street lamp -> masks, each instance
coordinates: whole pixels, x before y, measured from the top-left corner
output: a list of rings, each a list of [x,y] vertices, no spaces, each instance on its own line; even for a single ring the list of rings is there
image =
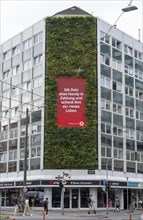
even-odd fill
[[[131,4],[133,0],[131,0],[128,6],[122,9],[123,12],[129,12],[135,10],[139,9],[135,6],[132,6]]]

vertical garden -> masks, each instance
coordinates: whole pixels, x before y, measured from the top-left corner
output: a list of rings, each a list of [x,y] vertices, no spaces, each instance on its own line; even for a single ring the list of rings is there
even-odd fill
[[[68,17],[48,17],[46,20],[46,50],[45,59],[46,67],[45,94],[45,102],[46,106],[45,111],[45,139],[44,148],[45,152],[44,157],[44,168],[49,169],[95,169],[97,165],[97,146],[98,142],[97,135],[97,81],[96,45],[97,39],[96,27],[97,23],[95,18],[91,16],[72,16]],[[57,120],[57,77],[79,77],[86,80],[85,95],[86,100],[85,103],[85,109],[86,127],[58,127]]]

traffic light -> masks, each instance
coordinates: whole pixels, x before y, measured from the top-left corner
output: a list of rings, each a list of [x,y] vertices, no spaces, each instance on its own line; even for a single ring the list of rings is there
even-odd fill
[[[62,192],[62,190],[64,186],[62,182],[63,181],[59,181],[59,188]]]
[[[109,191],[110,189],[110,185],[108,181],[107,180],[105,187],[106,190],[104,191]]]

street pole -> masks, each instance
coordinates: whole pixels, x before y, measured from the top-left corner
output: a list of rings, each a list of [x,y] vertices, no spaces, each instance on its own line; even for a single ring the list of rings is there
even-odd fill
[[[23,188],[23,195],[26,189],[27,174],[27,150],[28,136],[28,107],[26,110],[26,124],[25,139],[25,148],[24,163],[24,173]]]
[[[127,212],[129,209],[129,203],[128,198],[129,200],[128,189],[128,176],[127,178]]]
[[[108,185],[108,165],[109,161],[113,159],[112,157],[108,159],[107,158],[106,167],[106,179]],[[108,216],[108,188],[106,191],[106,212]]]
[[[61,201],[62,211],[62,215],[64,215],[64,190],[65,192],[64,184],[61,192]],[[64,177],[64,173],[63,171],[62,183],[63,183]]]

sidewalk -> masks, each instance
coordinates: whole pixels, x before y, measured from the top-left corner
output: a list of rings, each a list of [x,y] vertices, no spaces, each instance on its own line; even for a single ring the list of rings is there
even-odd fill
[[[97,210],[97,213],[95,214],[88,214],[88,211],[83,210],[76,210],[78,211],[72,210],[64,210],[64,215],[62,215],[62,211],[60,210],[52,210],[51,212],[50,210],[48,214],[49,218],[65,220],[63,219],[73,219],[78,220],[76,219],[81,219],[85,220],[90,218],[91,220],[94,219],[98,219],[120,220],[129,220],[130,218],[129,212],[125,211],[116,212],[114,211],[109,211],[108,215],[106,214],[106,210]],[[131,220],[140,220],[141,218],[141,211],[139,210],[135,210],[134,213],[131,214]],[[41,216],[42,211],[40,210],[38,210],[32,209],[32,214],[33,214],[32,218],[29,219],[34,219],[34,216]],[[13,216],[13,209],[9,210],[2,211],[2,213],[8,214],[9,216]]]

